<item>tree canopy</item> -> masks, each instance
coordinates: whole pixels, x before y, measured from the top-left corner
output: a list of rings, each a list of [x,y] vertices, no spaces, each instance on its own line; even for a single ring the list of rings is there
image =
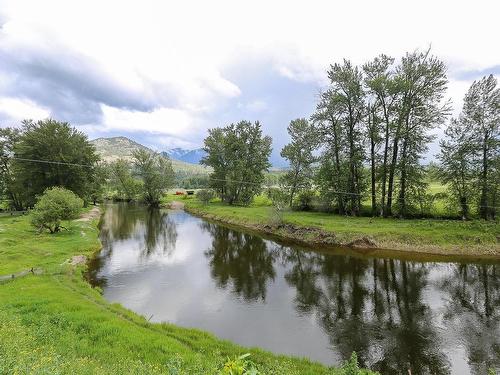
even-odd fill
[[[143,182],[143,200],[149,205],[154,206],[158,206],[162,195],[167,189],[173,186],[174,178],[174,172],[172,168],[171,162],[168,158],[158,154],[139,149],[133,153],[135,172]]]
[[[19,136],[12,149],[14,158],[11,162],[11,167],[15,176],[15,190],[21,193],[24,206],[32,206],[35,202],[36,196],[43,193],[48,187],[59,186],[72,190],[79,196],[87,200],[90,199],[88,192],[97,164],[100,159],[86,135],[72,127],[67,122],[61,122],[51,119],[34,122],[30,120],[24,121]]]
[[[220,128],[209,129],[209,133],[204,142],[204,150],[207,154],[200,163],[212,167],[214,171],[210,177],[210,185],[217,193],[223,201],[232,204],[241,204],[246,205],[250,203],[255,195],[261,191],[261,186],[264,181],[264,173],[271,165],[269,161],[272,139],[268,136],[263,136],[261,126],[259,122],[252,123],[247,121],[240,121],[239,123]]]

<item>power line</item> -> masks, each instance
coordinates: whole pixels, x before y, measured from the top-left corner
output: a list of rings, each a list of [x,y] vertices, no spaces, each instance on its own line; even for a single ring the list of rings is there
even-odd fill
[[[13,159],[23,161],[42,163],[57,165],[79,166],[80,167],[94,168],[96,166],[75,163],[54,161],[45,160],[37,159],[33,159],[14,157],[10,157]],[[344,191],[340,191],[332,190],[328,189],[328,192],[335,194],[342,195],[352,195],[362,197],[378,197],[378,194],[366,194],[356,193]],[[208,179],[213,181],[228,182],[247,184],[251,185],[262,186],[262,183],[251,182],[238,180],[224,179],[208,177]],[[500,206],[491,206],[468,204],[463,204],[470,207],[487,208],[500,209]],[[404,200],[398,197],[393,199],[393,201],[402,201]],[[292,186],[282,186],[288,188]]]
[[[11,157],[11,159],[15,159],[16,160],[32,162],[41,163],[51,164],[60,165],[76,166],[83,167],[93,168],[96,166],[82,164],[66,162],[52,161],[48,160],[32,159],[15,157]]]

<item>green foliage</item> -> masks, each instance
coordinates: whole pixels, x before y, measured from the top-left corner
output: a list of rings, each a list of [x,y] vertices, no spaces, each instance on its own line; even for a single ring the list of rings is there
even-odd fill
[[[445,132],[446,137],[441,143],[439,175],[443,183],[447,184],[450,195],[455,206],[460,207],[460,213],[463,219],[470,218],[472,205],[478,205],[478,212],[483,219],[495,218],[497,210],[496,206],[500,196],[499,179],[500,173],[500,89],[496,88],[497,82],[493,76],[489,76],[473,83],[465,96],[462,111],[458,118],[452,120]]]
[[[357,356],[356,352],[353,352],[349,360],[345,362],[341,369],[341,374],[344,375],[362,375],[363,373],[360,369],[358,363]]]
[[[298,227],[317,228],[334,234],[338,241],[348,243],[363,237],[371,237],[380,248],[406,250],[430,250],[434,252],[438,251],[443,254],[471,254],[499,252],[500,248],[496,238],[500,235],[500,226],[494,222],[445,220],[441,219],[425,219],[401,220],[393,218],[369,217],[354,217],[335,215],[328,213],[284,210],[283,215],[283,220]],[[202,215],[206,214],[221,221],[236,223],[253,228],[269,221],[269,210],[273,209],[272,203],[260,204],[266,200],[259,197],[255,199],[259,204],[253,203],[247,207],[239,207],[229,206],[221,202],[214,202],[207,206],[203,205],[196,200],[186,200],[186,208]]]
[[[214,171],[210,177],[210,185],[218,194],[223,201],[232,204],[249,205],[253,197],[261,191],[264,180],[264,172],[270,167],[269,158],[271,151],[271,137],[262,135],[261,125],[257,122],[253,124],[247,121],[243,121],[221,128],[210,129],[209,134],[204,142],[207,156],[202,159],[201,164],[212,167]]]
[[[284,222],[283,218],[284,212],[288,204],[289,198],[287,194],[283,189],[275,188],[271,188],[267,190],[267,196],[271,201],[272,209],[270,219],[270,224],[275,226],[279,226]]]
[[[106,182],[109,178],[110,170],[106,166],[102,164],[98,164],[95,169],[94,173],[91,177],[87,191],[87,195],[92,203],[95,205],[98,201],[102,201],[103,198],[106,191]]]
[[[221,375],[257,375],[261,374],[257,369],[255,365],[251,360],[247,359],[250,355],[250,352],[245,354],[237,357],[233,359],[228,359],[223,368],[220,372]]]
[[[315,191],[307,189],[309,190],[304,190],[299,193],[296,200],[294,204],[297,209],[303,211],[308,211],[313,209],[313,203],[316,197]]]
[[[215,197],[215,195],[213,191],[209,189],[202,189],[196,192],[196,196],[202,203],[207,204]]]
[[[52,233],[58,232],[61,229],[61,220],[71,220],[77,218],[83,206],[83,201],[72,192],[60,187],[54,187],[46,190],[38,200],[32,212],[32,225],[41,230],[44,229],[48,229]]]
[[[151,206],[158,206],[160,202],[160,199],[165,191],[173,185],[174,179],[174,174],[170,160],[166,157],[143,150],[136,150],[133,154],[136,173],[141,179],[143,183],[143,198],[146,203]]]
[[[27,206],[23,200],[22,190],[17,177],[13,170],[12,159],[14,152],[14,148],[20,137],[21,133],[19,129],[13,128],[0,128],[0,197],[7,197],[9,204],[14,210],[22,210]]]
[[[120,200],[128,200],[126,201],[134,200],[139,193],[142,187],[141,183],[132,176],[131,170],[131,166],[125,159],[119,159],[109,165],[109,172],[111,179],[111,185],[116,189],[118,196],[116,197]]]
[[[51,119],[36,122],[25,120],[18,140],[13,147],[14,155],[17,159],[12,160],[13,169],[16,179],[16,185],[23,196],[23,200],[27,206],[32,206],[35,201],[35,197],[40,194],[47,188],[53,186],[60,186],[71,190],[84,199],[88,199],[89,186],[93,180],[97,163],[99,159],[94,147],[88,140],[86,135],[72,127],[67,122],[61,122]],[[37,161],[48,161],[53,163],[37,162]],[[56,164],[60,162],[68,164]]]
[[[313,126],[305,119],[297,119],[290,122],[287,129],[292,141],[284,147],[281,152],[281,156],[288,160],[290,164],[290,168],[282,178],[283,182],[289,190],[289,202],[290,208],[293,204],[295,194],[303,189],[309,188],[311,184],[313,175],[312,165],[315,161],[313,154],[318,142],[316,132]]]
[[[333,64],[328,71],[329,86],[321,95],[315,112],[312,117],[314,127],[319,136],[318,147],[322,151],[320,167],[316,176],[316,183],[325,206],[343,214],[360,215],[362,201],[367,194],[367,186],[371,187],[369,195],[372,215],[392,216],[394,205],[399,216],[410,216],[415,210],[414,202],[421,199],[421,186],[425,177],[420,161],[431,139],[430,130],[443,123],[449,111],[449,105],[442,102],[447,83],[446,68],[443,62],[426,52],[416,52],[406,54],[396,66],[393,58],[383,55],[377,57],[360,68],[346,60],[341,64]],[[370,183],[367,182],[364,163],[370,161],[369,167]]]

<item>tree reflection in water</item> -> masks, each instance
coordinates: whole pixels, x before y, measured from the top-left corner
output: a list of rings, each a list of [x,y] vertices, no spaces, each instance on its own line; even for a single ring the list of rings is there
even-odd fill
[[[226,288],[231,285],[232,292],[248,301],[266,300],[266,294],[267,282],[273,281],[276,275],[274,268],[274,254],[267,249],[266,242],[260,237],[242,233],[214,224],[202,222],[201,227],[212,235],[212,244],[205,253],[209,260],[212,276],[220,288]]]
[[[439,337],[433,324],[431,310],[424,304],[422,292],[427,284],[428,265],[390,260],[367,260],[344,256],[326,255],[318,253],[309,253],[288,249],[282,260],[291,267],[285,276],[288,283],[295,287],[297,295],[295,299],[297,311],[314,314],[330,339],[333,349],[338,351],[343,359],[348,359],[353,350],[357,352],[361,364],[385,374],[397,374],[411,370],[413,374],[434,374],[449,373],[449,367],[445,355],[441,352]]]
[[[476,374],[486,374],[489,368],[500,368],[500,280],[497,265],[455,264],[450,266],[453,271],[441,281],[440,286],[448,295],[444,318],[447,326],[456,331],[458,337],[466,349],[472,371]]]
[[[281,319],[291,319],[286,323],[312,325],[323,331],[331,350],[332,363],[348,359],[355,350],[362,365],[385,374],[411,373],[416,374],[446,374],[467,369],[466,365],[452,363],[455,358],[468,363],[469,371],[475,374],[485,374],[488,368],[500,368],[500,281],[497,264],[422,263],[391,259],[381,259],[308,251],[296,246],[286,246],[222,226],[199,220],[199,224],[189,228],[189,244],[195,239],[201,241],[192,247],[194,256],[172,267],[187,272],[193,262],[196,271],[208,266],[209,272],[186,279],[198,287],[202,279],[209,293],[213,292],[213,282],[217,288],[231,291],[218,296],[231,305],[236,296],[239,308],[245,308],[245,303],[253,306],[244,314],[275,314]],[[127,260],[130,267],[147,261],[154,267],[156,261],[172,255],[177,243],[179,216],[160,210],[128,205],[111,205],[105,215],[101,235],[103,249],[89,269],[93,284],[103,286],[104,279],[97,278],[98,272],[113,255],[114,246],[119,249]],[[216,329],[225,324],[223,312],[211,317]],[[272,311],[266,310],[270,296],[281,296],[272,302]],[[286,332],[278,333],[283,340],[297,337]],[[211,320],[195,314],[194,323],[199,319],[204,323]],[[328,351],[323,351],[320,358],[330,355]],[[179,228],[179,235],[186,235],[186,231]],[[189,301],[190,306],[197,306],[195,301]],[[141,272],[148,273],[147,268],[141,268]],[[287,314],[295,309],[296,314]]]
[[[167,211],[128,203],[117,203],[106,207],[100,233],[100,238],[102,245],[102,249],[99,255],[91,259],[87,276],[88,279],[92,280],[92,284],[102,287],[106,286],[106,278],[98,275],[99,271],[110,258],[113,254],[114,246],[117,242],[130,240],[133,239],[138,245],[140,259],[146,260],[155,254],[169,257],[174,253],[177,236],[176,224],[169,216]]]

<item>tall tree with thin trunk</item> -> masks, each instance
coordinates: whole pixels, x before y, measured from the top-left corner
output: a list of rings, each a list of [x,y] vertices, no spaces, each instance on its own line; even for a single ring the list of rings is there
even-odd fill
[[[439,167],[439,174],[443,183],[446,184],[451,195],[459,206],[462,219],[465,220],[469,218],[471,204],[476,190],[475,160],[478,154],[471,135],[471,127],[461,116],[457,119],[453,119],[448,127],[445,131],[446,138],[440,142],[440,153],[438,157],[441,163]]]
[[[317,113],[312,117],[322,123],[328,122],[327,130],[333,137],[334,144],[327,148],[323,156],[324,162],[320,170],[325,176],[334,164],[340,177],[343,162],[345,164],[345,185],[346,191],[333,191],[333,194],[340,194],[342,205],[338,211],[346,211],[352,215],[359,215],[361,206],[361,198],[364,187],[362,168],[364,158],[363,137],[363,118],[365,114],[364,92],[362,84],[362,71],[348,60],[344,60],[343,64],[332,64],[327,72],[330,83],[330,87],[322,97]],[[333,164],[330,159],[332,153],[336,160]],[[331,186],[332,190],[337,186]]]
[[[497,80],[491,75],[473,83],[464,98],[463,114],[463,121],[470,126],[472,133],[474,145],[480,152],[480,156],[478,172],[478,177],[480,189],[479,212],[480,216],[484,219],[490,219],[496,217],[496,208],[493,202],[497,200],[498,188],[500,181],[497,179],[498,173],[495,168],[498,164],[498,158],[500,158],[500,90],[497,86]]]
[[[378,127],[380,132],[379,136],[381,143],[381,163],[378,174],[380,181],[380,215],[385,215],[387,208],[387,186],[391,147],[394,134],[396,100],[400,92],[394,82],[394,58],[382,54],[363,66],[365,77],[364,81],[367,88],[368,95],[373,98],[372,113],[372,118],[378,118],[380,123]],[[373,122],[369,131],[373,138],[376,136]],[[372,192],[373,190],[373,181],[372,183]]]
[[[395,178],[398,171],[400,180],[399,185],[398,205],[400,216],[406,216],[408,207],[408,194],[417,186],[423,183],[423,174],[418,172],[421,167],[419,160],[422,155],[427,149],[427,145],[432,138],[427,134],[430,129],[440,126],[445,120],[450,109],[449,102],[442,103],[447,86],[446,67],[444,63],[435,57],[430,55],[429,51],[408,53],[402,60],[396,71],[395,82],[400,93],[397,104],[396,126],[392,149],[392,158],[389,171],[387,206],[387,215],[391,215],[392,211]]]
[[[307,119],[302,118],[291,121],[287,129],[291,139],[290,143],[284,146],[281,152],[281,156],[289,161],[290,165],[288,172],[284,175],[283,179],[289,191],[289,204],[292,208],[294,198],[297,192],[310,187],[313,175],[311,166],[315,160],[313,152],[317,143],[313,128]]]

